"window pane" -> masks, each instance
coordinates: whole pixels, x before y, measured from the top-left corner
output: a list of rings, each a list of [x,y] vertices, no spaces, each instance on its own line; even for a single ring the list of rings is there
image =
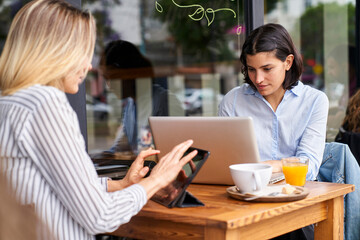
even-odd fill
[[[22,6],[31,1],[29,0],[20,0],[16,1],[10,0],[0,0],[0,52],[1,54],[10,26],[11,22],[15,15],[20,9]]]
[[[338,0],[331,1],[325,0],[321,1],[297,0],[266,0],[265,3],[265,23],[278,23],[283,25],[290,33],[296,45],[302,53],[304,62],[305,70],[301,79],[304,83],[324,91],[329,98],[330,104],[327,133],[327,141],[333,141],[341,125],[345,112],[349,97],[353,94],[356,89],[355,56],[355,1],[348,1]]]
[[[216,116],[219,104],[224,94],[242,81],[239,72],[239,62],[240,48],[245,36],[243,13],[243,2],[239,0],[154,0],[122,0],[92,1],[83,1],[83,8],[89,9],[97,19],[98,35],[95,56],[93,62],[93,70],[86,79],[87,95],[88,140],[90,153],[106,153],[113,156],[130,157],[142,149],[152,145],[152,140],[147,118],[152,115],[157,116]]]

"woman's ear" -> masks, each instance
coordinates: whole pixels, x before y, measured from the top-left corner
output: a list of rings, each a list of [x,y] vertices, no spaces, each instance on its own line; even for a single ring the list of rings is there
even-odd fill
[[[294,55],[293,54],[289,54],[286,58],[284,64],[285,62],[285,68],[287,72],[291,67],[293,63],[294,57]]]

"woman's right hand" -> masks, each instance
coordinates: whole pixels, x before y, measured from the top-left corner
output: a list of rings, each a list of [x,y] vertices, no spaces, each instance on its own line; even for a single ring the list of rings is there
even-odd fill
[[[273,173],[278,172],[282,172],[282,164],[281,160],[266,160],[268,161],[263,161],[262,163],[271,165],[272,167],[272,171]]]
[[[192,140],[188,140],[176,146],[168,153],[162,158],[159,161],[156,165],[152,170],[150,176],[144,179],[139,182],[145,189],[147,193],[148,199],[149,199],[159,190],[166,186],[174,180],[184,165],[189,162],[192,158],[196,156],[197,152],[196,149],[184,157],[182,157],[186,150],[191,146],[193,142]]]

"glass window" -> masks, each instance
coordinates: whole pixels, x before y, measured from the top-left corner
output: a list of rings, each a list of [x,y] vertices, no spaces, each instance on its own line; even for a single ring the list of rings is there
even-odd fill
[[[11,0],[0,0],[0,53],[2,51],[12,20],[17,12],[19,11],[22,6],[31,1],[29,0],[15,0],[17,1]]]
[[[355,56],[355,0],[351,1],[337,0],[306,0],[300,1],[296,0],[265,0],[265,14],[264,19],[265,23],[277,23],[281,24],[288,30],[297,46],[301,52],[303,57],[305,69],[301,79],[303,83],[310,85],[325,92],[329,98],[330,104],[327,133],[327,141],[333,141],[338,131],[344,117],[347,104],[349,97],[353,94],[356,89]]]
[[[245,37],[243,14],[243,0],[123,0],[91,1],[83,1],[83,8],[91,10],[97,20],[97,42],[92,71],[86,79],[86,88],[88,136],[89,153],[125,157],[132,157],[140,150],[153,144],[148,123],[148,116],[216,116],[223,95],[242,81],[239,72],[239,64],[240,48]]]

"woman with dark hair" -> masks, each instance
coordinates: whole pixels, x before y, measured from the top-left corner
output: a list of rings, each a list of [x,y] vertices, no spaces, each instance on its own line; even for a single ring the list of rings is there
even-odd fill
[[[343,121],[342,125],[339,130],[339,132],[336,136],[335,141],[338,142],[343,143],[348,145],[351,151],[355,157],[358,163],[360,164],[360,89],[350,98],[346,111],[346,115]]]
[[[329,103],[326,95],[320,91],[305,85],[299,80],[303,70],[302,58],[295,47],[290,36],[284,27],[278,24],[266,24],[252,31],[245,41],[240,58],[242,65],[242,72],[245,77],[245,83],[229,91],[223,99],[219,107],[219,116],[250,116],[253,120],[261,160],[273,166],[273,172],[281,172],[281,158],[293,156],[304,156],[309,158],[309,166],[306,180],[314,180],[317,176],[322,159],[325,145],[326,127]],[[276,238],[277,239],[313,239],[313,227],[309,226]]]
[[[325,143],[327,117],[329,104],[327,97],[324,93],[309,86],[304,85],[299,79],[303,69],[302,59],[285,28],[278,24],[266,24],[252,31],[245,41],[240,58],[242,65],[242,72],[245,77],[245,83],[229,91],[219,106],[219,116],[252,116],[261,160],[273,165],[273,171],[281,171],[281,158],[293,156],[304,156],[309,158],[309,169],[307,175],[307,180],[315,180],[322,160]]]
[[[243,46],[242,52],[240,59],[242,66],[241,70],[245,77],[245,82],[249,84],[252,88],[256,90],[256,86],[249,77],[249,73],[247,61],[248,55],[253,56],[259,53],[272,53],[274,57],[281,61],[285,64],[285,78],[282,83],[283,89],[285,90],[289,90],[296,86],[303,71],[303,62],[301,57],[293,43],[289,34],[281,25],[275,24],[268,24],[254,30],[250,36],[246,40]],[[252,70],[250,69],[250,75]]]
[[[90,13],[79,10],[63,0],[34,0],[25,5],[16,15],[11,25],[0,60],[0,170],[20,204],[32,206],[34,213],[56,239],[95,239],[94,235],[114,231],[121,225],[129,222],[132,216],[136,215],[153,195],[173,181],[186,163],[196,155],[196,150],[182,157],[193,141],[189,140],[174,147],[171,152],[163,156],[145,179],[150,167],[144,166],[145,158],[158,154],[157,150],[150,149],[140,152],[123,179],[115,180],[108,178],[99,178],[92,162],[87,153],[84,140],[81,134],[78,120],[66,97],[65,93],[73,94],[78,92],[79,88],[91,66],[96,36],[95,20]],[[5,198],[1,195],[2,204]],[[25,230],[20,226],[19,231]],[[19,239],[14,235],[13,239]]]

